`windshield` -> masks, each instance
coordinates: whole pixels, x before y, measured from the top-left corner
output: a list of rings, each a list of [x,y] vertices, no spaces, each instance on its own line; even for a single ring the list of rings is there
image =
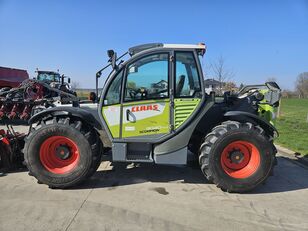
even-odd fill
[[[60,81],[60,77],[59,74],[55,73],[39,73],[37,77],[37,80],[44,81],[58,82]]]

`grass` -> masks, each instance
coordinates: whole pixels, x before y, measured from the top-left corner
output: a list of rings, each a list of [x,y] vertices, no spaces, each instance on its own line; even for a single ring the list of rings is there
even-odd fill
[[[91,91],[89,90],[76,90],[77,96],[82,100],[87,100]]]
[[[281,106],[281,112],[279,117],[276,122],[276,126],[279,132],[280,136],[276,141],[276,143],[284,147],[288,148],[305,156],[308,157],[308,123],[307,119],[308,109],[308,99],[282,99]]]

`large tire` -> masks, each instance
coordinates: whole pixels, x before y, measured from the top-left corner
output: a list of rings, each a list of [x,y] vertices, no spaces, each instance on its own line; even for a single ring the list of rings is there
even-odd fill
[[[96,130],[76,118],[60,118],[54,117],[39,122],[36,128],[32,129],[25,142],[24,155],[25,163],[31,175],[37,178],[38,182],[45,184],[52,188],[67,188],[79,184],[89,177],[93,175],[101,163],[102,151],[102,145]]]
[[[12,88],[8,87],[2,87],[4,88],[0,88],[0,93],[3,92],[8,91]]]
[[[208,181],[212,182],[224,191],[233,192],[245,192],[253,189],[266,180],[269,175],[271,174],[275,159],[276,150],[270,137],[266,135],[263,129],[250,123],[241,123],[234,121],[227,121],[213,128],[211,133],[206,136],[200,148],[199,157],[199,161],[201,169]]]

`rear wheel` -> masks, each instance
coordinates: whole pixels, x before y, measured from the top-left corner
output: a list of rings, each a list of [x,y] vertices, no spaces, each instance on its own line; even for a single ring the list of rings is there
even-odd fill
[[[241,123],[234,121],[227,121],[213,129],[205,138],[200,150],[199,161],[202,171],[208,180],[214,183],[223,190],[230,192],[243,192],[251,190],[266,180],[272,171],[273,166],[275,162],[275,156],[276,150],[270,138],[265,134],[263,129],[250,123]]]
[[[84,124],[79,120],[75,118],[54,118],[40,121],[35,129],[32,130],[26,140],[24,152],[25,162],[31,174],[32,175],[37,178],[38,182],[46,184],[53,188],[67,188],[78,184],[85,180],[88,177],[92,176],[99,166],[101,161],[102,150],[102,146],[98,135],[94,129]]]
[[[0,93],[5,92],[10,90],[12,88],[6,87],[2,87],[4,88],[0,88]]]

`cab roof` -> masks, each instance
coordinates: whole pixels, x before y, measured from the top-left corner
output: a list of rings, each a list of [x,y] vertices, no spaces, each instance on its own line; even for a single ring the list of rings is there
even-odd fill
[[[150,43],[148,44],[144,44],[136,46],[129,48],[129,54],[132,56],[140,52],[150,49],[157,48],[161,47],[161,48],[180,49],[195,49],[199,51],[203,51],[203,53],[206,49],[206,45],[204,43],[194,44],[172,44],[154,43]]]

